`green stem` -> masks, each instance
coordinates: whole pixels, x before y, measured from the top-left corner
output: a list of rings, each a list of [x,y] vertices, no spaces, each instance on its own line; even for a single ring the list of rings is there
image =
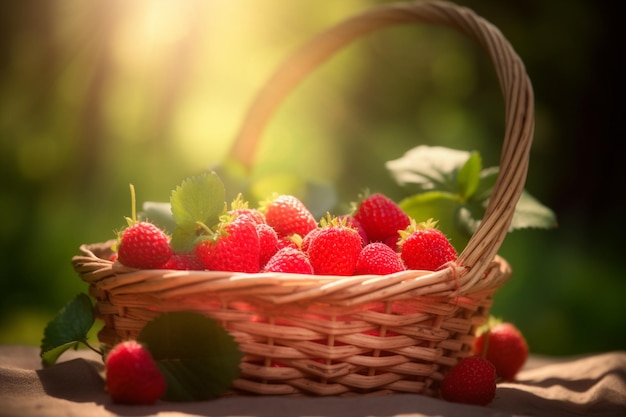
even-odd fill
[[[95,352],[101,356],[103,356],[103,352],[100,350],[92,346],[87,340],[83,340],[82,343],[87,346],[86,347]]]
[[[132,208],[131,206],[132,219],[133,223],[136,222],[136,197],[135,190],[133,184],[129,184],[131,196],[131,202]]]

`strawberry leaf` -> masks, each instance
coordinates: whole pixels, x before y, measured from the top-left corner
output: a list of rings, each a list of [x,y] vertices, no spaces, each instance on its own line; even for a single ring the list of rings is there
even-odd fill
[[[88,333],[94,323],[95,319],[94,309],[91,300],[88,295],[81,293],[62,308],[59,312],[47,325],[44,330],[44,336],[41,343],[40,354],[43,366],[49,366],[55,364],[61,354],[71,348],[76,348],[80,342],[86,343]]]
[[[177,227],[172,234],[170,244],[172,248],[175,252],[190,252],[195,246],[195,242],[197,241],[198,237],[196,229]]]
[[[458,212],[462,206],[457,195],[453,193],[438,191],[429,191],[412,195],[402,200],[398,203],[405,213],[410,217],[418,221],[424,221],[431,218],[436,220],[443,219],[453,220],[455,221],[439,222],[438,227],[446,236],[458,251],[466,245],[471,235],[472,231],[458,223]]]
[[[497,179],[499,167],[491,167],[483,169],[481,156],[476,152],[467,152],[440,147],[418,146],[406,152],[401,158],[387,162],[386,167],[399,185],[408,189],[412,194],[399,203],[408,215],[420,221],[431,217],[438,220],[439,227],[450,239],[457,250],[462,250],[483,217]],[[519,199],[509,231],[524,228],[554,228],[557,223],[555,213],[531,196],[524,189]]]
[[[154,358],[157,365],[167,380],[168,388],[163,400],[180,402],[209,400],[218,396],[228,390],[239,373],[239,364],[243,355],[238,349],[238,345],[230,334],[217,324],[216,320],[191,312],[173,312],[165,313],[148,323],[138,336],[138,340],[146,346]]]
[[[490,197],[498,177],[499,171],[499,167],[490,167],[483,169],[480,173],[480,178],[478,186],[474,194],[470,199],[479,202],[485,202],[484,206],[486,207],[486,203]]]
[[[529,228],[552,228],[557,226],[557,221],[555,213],[549,208],[542,204],[535,198],[526,191],[524,189],[517,204],[510,228],[510,230]]]
[[[434,190],[451,192],[455,193],[459,191],[457,173],[468,160],[470,156],[469,152],[440,147],[433,147],[422,145],[407,151],[401,158],[387,162],[386,167],[399,185],[404,186],[416,192],[421,192]]]
[[[197,235],[198,225],[202,224],[210,227],[218,223],[220,215],[225,211],[225,186],[215,172],[211,172],[188,178],[172,192],[170,199],[172,213],[176,226],[173,232],[171,244],[175,251],[185,250],[192,246]]]
[[[482,160],[479,153],[475,152],[472,152],[467,160],[458,171],[457,176],[458,192],[462,199],[466,200],[473,196],[477,189],[480,181],[480,173],[482,169]]]

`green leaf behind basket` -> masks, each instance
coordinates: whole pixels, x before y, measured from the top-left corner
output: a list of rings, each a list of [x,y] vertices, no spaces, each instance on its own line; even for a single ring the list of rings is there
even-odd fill
[[[498,167],[482,168],[482,160],[478,152],[463,151],[437,146],[433,147],[422,145],[407,151],[401,158],[387,162],[386,166],[397,183],[407,189],[411,194],[399,202],[400,207],[410,216],[418,221],[423,221],[432,218],[439,221],[438,225],[459,252],[464,248],[483,217],[498,175]],[[556,226],[556,217],[553,211],[541,203],[524,190],[519,199],[509,231],[525,228],[551,228]]]

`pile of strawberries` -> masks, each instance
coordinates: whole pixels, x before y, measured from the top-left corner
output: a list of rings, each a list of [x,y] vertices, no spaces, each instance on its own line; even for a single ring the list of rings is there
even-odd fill
[[[363,197],[349,214],[338,216],[327,215],[318,222],[305,205],[293,195],[275,195],[260,204],[258,208],[250,208],[240,195],[223,214],[218,224],[211,228],[199,226],[193,250],[178,253],[171,248],[169,236],[155,225],[146,221],[134,221],[120,233],[115,260],[129,267],[144,269],[211,270],[249,273],[272,272],[346,276],[358,274],[385,275],[409,269],[435,271],[458,258],[456,250],[432,220],[420,223],[410,218],[393,200],[382,194],[376,193]]]

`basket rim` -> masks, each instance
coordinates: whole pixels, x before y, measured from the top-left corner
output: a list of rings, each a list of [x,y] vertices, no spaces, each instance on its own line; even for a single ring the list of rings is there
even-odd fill
[[[453,263],[438,271],[407,270],[388,275],[356,275],[350,276],[310,275],[290,273],[244,273],[225,271],[189,271],[158,269],[137,269],[106,259],[114,240],[104,242],[80,245],[80,254],[72,258],[73,267],[82,279],[99,290],[115,294],[160,293],[159,297],[173,298],[208,291],[250,297],[275,305],[284,305],[306,302],[320,302],[343,307],[359,305],[382,300],[402,299],[412,297],[457,298],[483,292],[493,292],[511,277],[511,267],[505,259],[499,256],[494,257],[482,279],[476,281],[466,268]]]

